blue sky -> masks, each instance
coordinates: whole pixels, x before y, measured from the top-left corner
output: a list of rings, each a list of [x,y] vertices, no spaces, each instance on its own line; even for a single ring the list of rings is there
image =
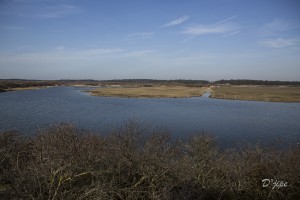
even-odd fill
[[[0,78],[51,79],[115,79],[138,78],[171,79],[203,79],[207,80],[232,79],[294,80],[300,82],[300,2],[296,0],[191,0],[84,0],[0,0]]]

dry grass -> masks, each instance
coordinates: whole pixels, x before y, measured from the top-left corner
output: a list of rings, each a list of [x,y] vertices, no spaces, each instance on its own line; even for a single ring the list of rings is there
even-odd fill
[[[97,96],[122,97],[133,98],[182,98],[187,97],[202,96],[202,94],[206,91],[206,87],[195,87],[173,86],[175,87],[169,86],[158,86],[156,87],[120,87],[116,88],[112,87],[106,88],[97,88],[99,89],[89,91],[92,95]]]
[[[240,100],[252,100],[259,101],[282,102],[300,102],[300,87],[277,86],[222,86],[220,87],[216,87],[212,88],[212,93],[211,97],[214,98]]]
[[[30,90],[34,90],[48,88],[48,86],[39,86],[35,87],[25,87],[11,88],[10,88],[5,91],[17,91]]]
[[[242,147],[240,151],[235,150],[219,151],[211,137],[201,134],[192,137],[186,141],[170,142],[170,137],[167,132],[160,130],[153,130],[151,134],[147,127],[133,121],[129,121],[113,133],[105,137],[85,130],[81,130],[70,124],[60,124],[48,129],[40,130],[28,139],[17,133],[10,132],[0,133],[0,199],[127,199],[131,200],[144,199],[205,199],[245,199],[299,199],[300,161],[300,150],[298,146],[282,151],[257,146],[249,147]],[[288,182],[287,187],[273,189],[269,187],[263,188],[261,181],[265,178]]]

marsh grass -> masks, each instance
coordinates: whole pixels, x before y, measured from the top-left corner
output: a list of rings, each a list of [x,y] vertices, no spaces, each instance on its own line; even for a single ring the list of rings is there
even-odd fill
[[[299,199],[300,177],[300,146],[294,146],[284,151],[258,146],[244,146],[237,150],[233,149],[220,151],[211,136],[200,134],[192,136],[186,141],[172,141],[169,133],[162,129],[149,132],[149,127],[134,121],[129,121],[110,134],[105,136],[77,128],[74,124],[66,123],[54,125],[53,127],[39,130],[32,136],[26,137],[14,132],[4,132],[0,134],[0,199],[7,199],[252,199]],[[288,182],[288,186],[281,189],[263,188],[261,181],[266,178],[280,180]]]
[[[98,88],[94,90],[89,91],[92,95],[97,96],[105,96],[118,97],[139,98],[180,98],[187,97],[202,96],[202,94],[206,91],[206,87],[197,87],[175,86],[155,86],[153,87],[146,86],[142,87],[108,87]]]
[[[259,101],[282,102],[300,102],[300,87],[280,86],[223,86],[219,87],[213,87],[212,89],[212,93],[211,97],[214,98],[226,99],[239,100],[252,100]]]

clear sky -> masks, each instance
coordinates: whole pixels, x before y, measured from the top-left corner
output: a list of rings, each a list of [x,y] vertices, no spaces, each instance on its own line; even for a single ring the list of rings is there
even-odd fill
[[[291,80],[300,81],[300,1],[296,0],[169,0],[0,0],[0,78],[51,79],[116,79],[139,78],[168,79],[202,79],[206,80],[233,79]]]

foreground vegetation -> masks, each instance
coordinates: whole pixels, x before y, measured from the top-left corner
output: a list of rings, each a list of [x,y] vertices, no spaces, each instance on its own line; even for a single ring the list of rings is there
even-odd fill
[[[223,86],[219,87],[213,87],[211,97],[214,98],[226,99],[241,100],[251,100],[260,101],[283,102],[300,102],[300,87],[278,86]]]
[[[172,86],[159,86],[155,87],[149,86],[147,87],[110,87],[98,88],[94,90],[90,90],[91,95],[98,96],[124,97],[128,97],[129,98],[133,97],[135,98],[139,97],[146,98],[152,97],[150,98],[180,98],[187,97],[202,96],[203,93],[207,91],[205,87],[194,87]]]
[[[5,132],[0,134],[0,199],[252,199],[300,199],[300,149],[298,145],[283,151],[257,146],[244,146],[237,150],[219,151],[212,138],[202,134],[196,135],[185,141],[170,141],[169,133],[163,130],[152,129],[133,121],[129,121],[109,135],[103,136],[79,129],[71,124],[59,124],[47,129],[41,129],[29,138],[14,132]],[[272,184],[263,187],[262,179],[284,181],[276,187]]]

